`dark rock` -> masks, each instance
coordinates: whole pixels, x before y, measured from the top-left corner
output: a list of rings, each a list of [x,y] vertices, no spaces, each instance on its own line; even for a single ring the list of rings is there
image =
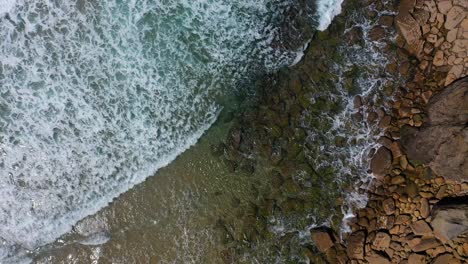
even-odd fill
[[[353,27],[346,33],[344,37],[346,42],[350,45],[356,45],[354,44],[363,45],[364,41],[363,36],[363,32],[361,27]]]
[[[390,15],[385,15],[381,16],[379,20],[379,24],[383,26],[384,27],[391,27],[393,24],[394,17]]]
[[[385,29],[383,27],[379,26],[376,26],[370,30],[369,34],[369,38],[374,41],[380,40],[381,39],[385,37]]]
[[[437,204],[433,208],[431,214],[432,218],[431,225],[434,231],[434,235],[442,241],[446,241],[451,240],[455,238],[459,235],[468,232],[468,196],[463,197],[451,198],[447,198],[442,200]]]
[[[392,155],[390,151],[386,148],[384,147],[380,147],[377,151],[372,158],[370,168],[375,177],[380,178],[378,179],[383,179],[383,178],[391,167],[392,163]]]
[[[366,234],[364,231],[360,230],[360,231],[353,232],[349,237],[347,243],[348,241],[347,250],[347,254],[350,259],[356,259],[363,260],[364,258],[364,246],[366,238]]]
[[[387,198],[389,199],[384,200],[382,204],[384,211],[387,215],[390,215],[394,213],[395,211],[395,203],[393,199],[391,198]]]

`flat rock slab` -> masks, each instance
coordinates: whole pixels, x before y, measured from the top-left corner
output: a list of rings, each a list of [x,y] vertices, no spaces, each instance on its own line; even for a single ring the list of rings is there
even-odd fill
[[[463,197],[451,198],[441,200],[438,204],[435,205],[431,213],[432,217],[431,225],[434,231],[434,235],[439,239],[444,242],[451,240],[464,233],[468,232],[468,196]]]

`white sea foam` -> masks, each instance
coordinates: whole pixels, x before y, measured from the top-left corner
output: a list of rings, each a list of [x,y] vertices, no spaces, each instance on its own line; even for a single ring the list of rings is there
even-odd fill
[[[0,15],[2,15],[9,12],[14,8],[16,4],[16,0],[0,0]]]
[[[114,197],[127,190],[170,162],[180,153],[191,146],[216,119],[219,109],[214,99],[253,69],[248,66],[257,65],[272,69],[292,62],[296,56],[295,52],[273,50],[270,46],[275,31],[269,28],[275,12],[268,0],[244,0],[240,1],[208,0],[153,1],[145,0],[127,1],[58,1],[36,0],[13,6],[9,0],[1,9],[11,13],[9,18],[0,17],[0,136],[0,236],[5,243],[0,250],[18,246],[31,249],[50,242],[69,230],[77,221],[107,205]]]
[[[341,13],[341,6],[343,2],[343,0],[318,0],[316,4],[317,6],[317,13],[318,21],[319,25],[318,25],[317,29],[322,31],[326,29],[330,24],[335,16]]]

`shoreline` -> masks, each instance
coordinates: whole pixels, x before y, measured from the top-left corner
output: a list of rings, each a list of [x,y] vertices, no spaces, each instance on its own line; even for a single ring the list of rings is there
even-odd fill
[[[454,138],[435,132],[438,126],[446,125],[444,132],[452,133],[449,128],[468,121],[467,111],[468,99],[466,92],[468,88],[466,77],[468,73],[467,44],[468,19],[466,8],[458,1],[445,1],[427,2],[401,1],[395,23],[399,33],[396,42],[399,48],[399,65],[389,65],[390,69],[397,70],[409,80],[396,92],[394,100],[390,102],[390,118],[383,137],[379,139],[380,147],[372,158],[371,167],[376,178],[368,191],[369,201],[365,208],[358,210],[351,224],[352,233],[346,235],[344,240],[335,242],[329,231],[318,230],[312,233],[320,249],[330,263],[430,263],[461,263],[468,260],[468,238],[463,231],[468,223],[463,220],[450,218],[455,211],[462,214],[468,191],[468,176],[463,166],[467,166],[466,135],[454,134],[455,140],[462,140],[457,147],[452,146]],[[457,231],[449,230],[445,221],[456,221],[458,227]],[[445,156],[448,152],[437,153],[444,148],[454,156]],[[433,137],[442,137],[444,141],[439,141]],[[457,172],[457,161],[461,167]],[[451,206],[451,210],[446,209],[447,204]],[[465,201],[460,203],[455,197]],[[436,154],[427,154],[435,150]]]
[[[273,262],[276,255],[297,263],[385,263],[415,260],[419,263],[454,252],[455,258],[466,260],[463,239],[442,249],[438,240],[429,240],[429,233],[414,234],[413,222],[422,221],[439,198],[467,193],[468,185],[456,184],[434,176],[429,179],[421,179],[422,174],[426,175],[427,167],[408,158],[400,140],[400,129],[405,125],[424,128],[423,106],[448,83],[439,72],[449,73],[453,69],[431,70],[437,48],[420,57],[410,52],[422,46],[416,39],[403,39],[400,33],[393,42],[395,26],[400,27],[398,13],[413,12],[404,0],[398,8],[393,1],[368,0],[364,3],[353,0],[343,2],[343,13],[336,17],[327,30],[316,33],[298,65],[282,69],[259,80],[256,105],[236,115],[233,124],[219,126],[230,127],[228,135],[210,130],[197,145],[176,158],[175,162],[116,199],[108,206],[77,224],[74,231],[63,236],[66,243],[55,243],[64,253],[48,251],[34,257],[44,261],[65,259],[67,254],[91,258],[127,257],[157,263],[164,260],[159,254],[168,254],[166,258],[180,260],[178,250],[199,244],[191,260],[218,263],[245,263],[261,257]],[[388,58],[388,64],[377,70],[368,65],[346,64],[353,56],[345,57],[339,49],[352,46],[375,49]],[[161,244],[159,235],[172,228],[173,217],[181,216],[180,212],[192,212],[179,219],[183,228],[195,227],[198,233],[179,229],[173,234],[182,237],[186,231],[189,238],[174,243],[173,247]],[[352,203],[346,206],[346,193],[369,197],[364,208]],[[110,236],[111,243],[85,245],[96,233]],[[350,220],[350,233],[340,233],[344,215],[351,211],[356,217]],[[362,8],[365,26],[349,27],[348,23],[358,25],[353,12]],[[431,241],[431,248],[415,255],[411,252],[422,241]],[[334,121],[328,119],[342,113],[343,130],[333,130]],[[179,194],[187,194],[178,206],[171,206],[171,199]],[[332,153],[339,162],[320,166],[329,160],[319,159]],[[434,87],[425,75],[433,72],[438,79]],[[350,149],[362,151],[350,157],[339,153]],[[206,253],[204,238],[217,247]],[[380,175],[373,182],[369,177],[368,167]],[[364,81],[370,76],[377,76],[386,83],[376,84],[378,80]],[[359,135],[353,138],[343,132],[350,128]],[[136,217],[127,220],[126,214],[134,207]],[[343,110],[343,98],[349,98],[349,110]],[[165,174],[166,185],[158,181],[158,174]],[[346,167],[347,162],[360,163],[361,167]],[[362,93],[362,84],[371,85],[368,92]],[[386,149],[369,148],[369,144],[379,144]],[[339,74],[330,70],[342,64]],[[137,242],[142,240],[147,244],[142,250]],[[400,84],[401,78],[409,80],[414,75],[414,80]],[[449,66],[447,57],[439,67]],[[165,186],[171,186],[173,192],[161,190]],[[150,226],[152,218],[163,220]],[[321,145],[331,144],[332,149],[322,149]],[[194,186],[182,186],[184,179]],[[438,195],[442,186],[446,186],[443,194]],[[204,162],[213,162],[207,170]],[[209,179],[214,180],[216,184],[204,183]],[[205,206],[215,200],[216,206]],[[101,219],[107,219],[108,223],[101,225]],[[466,66],[457,78],[466,73]],[[414,218],[415,209],[421,214]],[[336,83],[340,83],[342,90],[337,89]],[[153,194],[159,191],[168,196]],[[422,193],[429,196],[417,199]],[[367,46],[369,42],[381,44]],[[207,253],[204,258],[197,254]],[[159,216],[153,211],[160,210]]]

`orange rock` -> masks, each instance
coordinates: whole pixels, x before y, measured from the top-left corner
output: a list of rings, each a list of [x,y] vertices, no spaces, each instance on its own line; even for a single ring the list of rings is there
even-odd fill
[[[319,229],[315,229],[311,230],[311,236],[316,246],[321,253],[325,252],[329,249],[334,245],[332,238],[329,233],[325,230]]]
[[[422,220],[420,220],[411,224],[411,228],[414,234],[419,235],[428,235],[432,233],[432,229],[431,228],[426,221]]]
[[[437,257],[432,263],[433,264],[460,264],[460,260],[456,259],[452,254],[445,254]]]
[[[426,263],[425,258],[425,256],[420,254],[412,253],[408,258],[408,264],[424,264]]]
[[[451,29],[455,28],[465,17],[465,12],[463,8],[459,6],[453,6],[448,12],[447,14],[447,18],[445,22],[445,28],[450,30]]]
[[[419,252],[434,248],[440,245],[440,243],[434,238],[422,238],[417,244],[410,248],[415,252]]]

